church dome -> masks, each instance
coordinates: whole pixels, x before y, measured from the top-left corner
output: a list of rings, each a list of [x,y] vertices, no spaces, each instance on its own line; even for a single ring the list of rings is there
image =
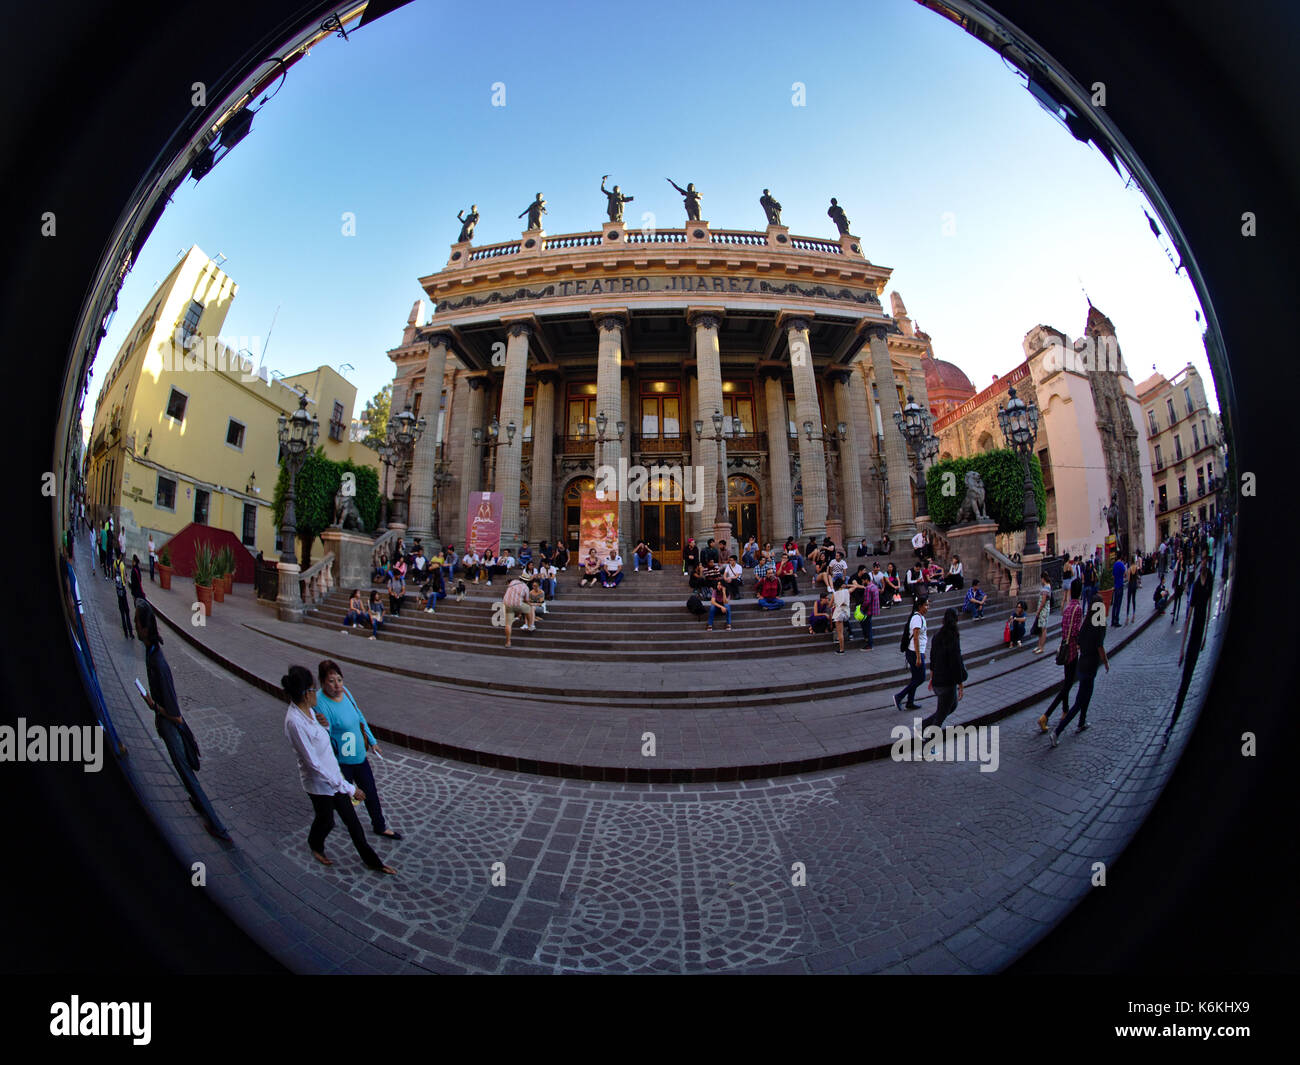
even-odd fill
[[[976,394],[976,390],[964,372],[953,363],[932,358],[925,358],[923,362],[927,391],[931,397],[941,394],[962,393],[964,399]]]

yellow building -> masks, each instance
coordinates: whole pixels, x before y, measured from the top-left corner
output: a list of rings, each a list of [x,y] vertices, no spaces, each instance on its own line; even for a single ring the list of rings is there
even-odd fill
[[[1175,532],[1187,532],[1198,524],[1213,522],[1216,516],[1216,476],[1222,476],[1226,461],[1220,450],[1221,435],[1216,414],[1210,410],[1201,376],[1190,362],[1169,380],[1157,372],[1137,386],[1137,395],[1144,411],[1149,441],[1156,515],[1161,541]]]
[[[86,460],[87,513],[99,523],[109,516],[127,532],[127,553],[145,558],[149,534],[160,544],[192,522],[232,531],[252,551],[273,559],[279,550],[271,503],[279,471],[278,418],[298,408],[299,395],[306,391],[309,411],[320,421],[319,441],[329,458],[379,466],[376,453],[350,440],[349,428],[357,390],[330,366],[278,380],[255,368],[247,352],[218,339],[238,285],[196,246],[189,249],[150,298],[113,362],[97,400]]]

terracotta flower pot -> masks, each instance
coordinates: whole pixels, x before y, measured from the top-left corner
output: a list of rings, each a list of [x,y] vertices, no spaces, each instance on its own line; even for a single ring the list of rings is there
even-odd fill
[[[217,602],[223,602],[225,595],[225,582],[224,577],[217,577],[213,579],[211,591],[212,599]]]
[[[198,601],[203,605],[205,617],[211,615],[212,611],[213,591],[211,587],[196,585],[195,590]]]
[[[1108,615],[1111,610],[1114,588],[1104,589],[1099,591],[1099,595],[1105,605]]]
[[[229,595],[233,594],[233,586],[234,582],[233,573],[229,573],[224,576],[225,594]]]
[[[171,579],[173,570],[171,566],[165,565],[160,562],[156,564],[157,572],[161,589],[166,590],[170,590],[171,586]]]

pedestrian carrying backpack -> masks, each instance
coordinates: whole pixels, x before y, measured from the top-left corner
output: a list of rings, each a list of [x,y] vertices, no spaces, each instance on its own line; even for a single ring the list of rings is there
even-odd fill
[[[912,619],[918,615],[913,611],[909,616],[908,622],[904,629],[900,643],[900,652],[905,653],[908,651],[911,643],[911,628],[910,624]]]
[[[690,596],[686,604],[691,613],[698,615],[704,615],[707,611],[701,597],[697,594]]]

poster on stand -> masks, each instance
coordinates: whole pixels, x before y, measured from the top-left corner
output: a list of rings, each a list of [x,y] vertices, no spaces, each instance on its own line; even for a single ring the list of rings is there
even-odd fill
[[[472,492],[469,498],[469,510],[466,534],[466,553],[473,552],[481,556],[485,551],[490,550],[497,554],[500,550],[501,528],[503,509],[503,498],[500,492]]]
[[[606,559],[611,549],[618,552],[618,508],[617,493],[605,491],[603,499],[598,499],[594,490],[582,493],[580,504],[579,563],[587,558],[589,550],[594,548],[598,559]]]

